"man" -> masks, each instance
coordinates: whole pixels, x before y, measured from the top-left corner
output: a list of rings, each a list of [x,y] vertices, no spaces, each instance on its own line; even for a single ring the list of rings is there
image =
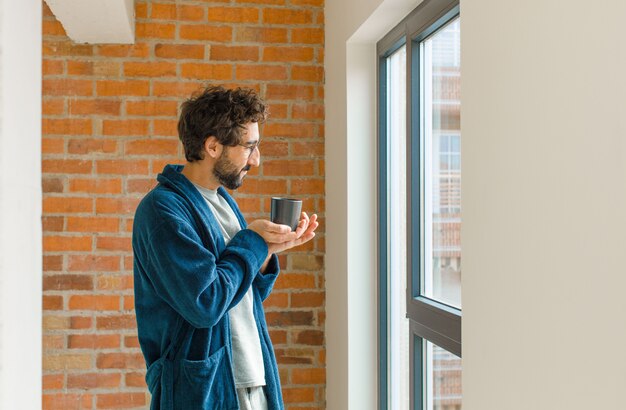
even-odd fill
[[[295,233],[288,226],[275,224],[267,220],[256,220],[247,225],[236,203],[223,187],[235,190],[241,186],[248,170],[260,162],[258,124],[266,119],[266,107],[253,90],[243,89],[228,90],[221,87],[210,87],[182,104],[178,128],[187,161],[184,167],[167,165],[157,179],[159,183],[139,204],[134,221],[133,234],[135,301],[139,340],[148,368],[146,379],[152,398],[151,409],[177,410],[216,409],[284,409],[278,372],[261,302],[269,295],[279,272],[277,253],[305,243],[313,238],[318,225],[316,214],[309,217],[303,212]]]

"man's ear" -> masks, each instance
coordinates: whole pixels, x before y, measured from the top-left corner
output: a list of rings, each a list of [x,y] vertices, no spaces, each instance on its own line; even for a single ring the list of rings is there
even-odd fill
[[[206,155],[212,158],[217,159],[221,154],[223,147],[219,142],[215,136],[209,136],[204,143],[204,148]]]

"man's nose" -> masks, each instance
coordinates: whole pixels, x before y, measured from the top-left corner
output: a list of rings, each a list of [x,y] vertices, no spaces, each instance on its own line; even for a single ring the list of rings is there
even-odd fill
[[[260,152],[258,148],[257,146],[248,160],[248,164],[252,166],[258,167],[260,163]]]

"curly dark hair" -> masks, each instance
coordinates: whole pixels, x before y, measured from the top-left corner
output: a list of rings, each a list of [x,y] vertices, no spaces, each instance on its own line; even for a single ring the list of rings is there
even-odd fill
[[[178,133],[184,148],[186,160],[190,162],[204,159],[203,146],[208,136],[215,136],[221,144],[228,146],[235,146],[242,142],[242,134],[246,124],[253,122],[263,123],[267,117],[268,113],[267,107],[254,90],[245,88],[227,89],[221,86],[209,86],[194,94],[181,105],[181,112],[178,124]]]

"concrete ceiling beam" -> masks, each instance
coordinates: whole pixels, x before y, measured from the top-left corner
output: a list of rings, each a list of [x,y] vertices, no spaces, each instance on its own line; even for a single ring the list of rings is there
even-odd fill
[[[89,43],[93,44],[106,43],[129,44],[134,43],[134,30],[135,24],[133,0],[45,0],[51,10],[63,26],[68,36],[76,43]]]

